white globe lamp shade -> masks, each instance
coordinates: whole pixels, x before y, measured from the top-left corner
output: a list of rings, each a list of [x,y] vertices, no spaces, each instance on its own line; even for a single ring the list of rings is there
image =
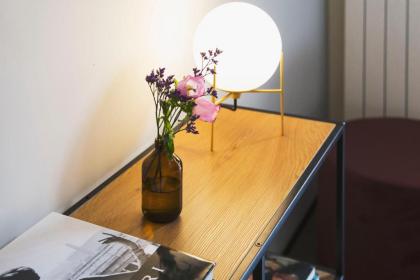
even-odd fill
[[[202,62],[200,53],[211,49],[220,48],[223,52],[218,59],[217,72],[217,88],[230,92],[244,92],[256,89],[265,83],[271,77],[278,67],[282,50],[282,43],[279,31],[274,21],[265,11],[251,4],[239,2],[231,2],[217,7],[212,10],[206,15],[198,26],[195,33],[193,49],[194,53],[194,59],[197,67],[201,67]],[[210,83],[213,81],[210,75],[205,78]]]

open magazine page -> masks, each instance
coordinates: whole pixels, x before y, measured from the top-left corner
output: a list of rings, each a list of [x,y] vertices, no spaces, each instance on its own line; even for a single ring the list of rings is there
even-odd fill
[[[158,247],[149,242],[131,237],[127,235],[109,230],[103,230],[96,233],[80,247],[67,244],[69,248],[75,250],[67,259],[51,271],[46,278],[51,279],[66,279],[70,280],[85,279],[94,279],[100,275],[102,279],[107,275],[106,279],[131,279],[131,277],[121,277],[126,276],[136,275],[149,257],[155,252]]]

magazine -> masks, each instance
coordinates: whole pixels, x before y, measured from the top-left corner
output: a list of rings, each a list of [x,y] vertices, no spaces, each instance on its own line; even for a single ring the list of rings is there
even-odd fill
[[[196,257],[191,255],[168,248],[152,242],[56,213],[51,213],[38,223],[5,247],[0,250],[0,280],[36,280],[40,279],[53,280],[156,280],[175,279],[212,279],[214,263]]]
[[[307,263],[298,261],[288,258],[271,254],[268,254],[265,261],[266,279],[271,279],[294,280],[314,280],[319,279],[318,275],[316,274],[315,267]]]

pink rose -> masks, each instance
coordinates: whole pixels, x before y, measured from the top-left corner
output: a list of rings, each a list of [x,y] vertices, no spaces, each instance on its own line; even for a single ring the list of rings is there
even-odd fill
[[[216,118],[217,115],[220,108],[220,106],[216,105],[204,97],[200,97],[195,99],[196,104],[193,109],[193,113],[194,115],[198,115],[200,120],[208,122],[213,122]]]
[[[182,80],[178,83],[177,90],[184,96],[188,96],[194,98],[196,98],[204,95],[205,91],[205,81],[203,77],[201,76],[194,76],[188,75]]]

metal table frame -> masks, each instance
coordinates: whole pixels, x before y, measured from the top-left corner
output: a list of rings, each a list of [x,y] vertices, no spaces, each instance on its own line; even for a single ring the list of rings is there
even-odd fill
[[[241,279],[248,279],[251,274],[253,275],[253,280],[265,279],[264,264],[264,256],[277,232],[282,228],[290,214],[297,205],[300,199],[308,188],[328,155],[336,145],[336,173],[337,177],[336,186],[337,190],[336,201],[336,226],[337,230],[336,249],[336,265],[335,269],[336,275],[336,279],[340,280],[344,279],[344,256],[345,244],[344,240],[345,226],[345,152],[344,148],[345,134],[345,122],[338,122],[329,136],[296,184],[284,203],[283,213],[274,228],[265,242],[261,244],[255,244],[261,248],[258,253],[245,272]],[[268,113],[274,112],[262,111]]]

